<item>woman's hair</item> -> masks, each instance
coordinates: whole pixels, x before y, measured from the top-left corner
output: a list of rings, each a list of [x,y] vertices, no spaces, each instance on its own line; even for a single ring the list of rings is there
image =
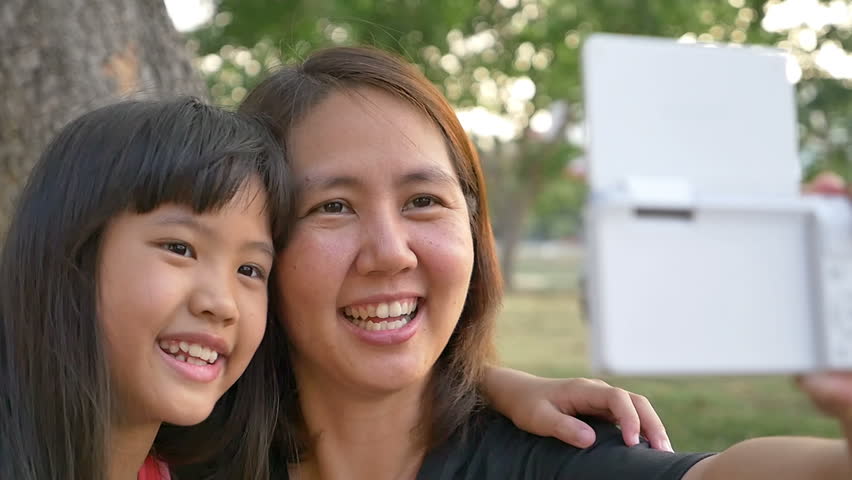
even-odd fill
[[[448,154],[457,174],[469,208],[474,247],[475,261],[466,303],[458,324],[435,367],[431,388],[430,411],[424,427],[429,445],[437,444],[462,425],[481,401],[476,387],[481,379],[484,367],[494,356],[494,314],[500,302],[502,285],[488,213],[484,180],[477,153],[449,103],[415,66],[396,56],[373,48],[357,47],[336,47],[314,52],[303,63],[284,67],[260,83],[248,96],[241,106],[241,111],[266,117],[286,154],[291,128],[333,92],[367,87],[377,89],[407,102],[432,121],[445,139]],[[282,406],[289,417],[290,428],[302,425],[298,415],[298,398],[292,394],[282,397]],[[285,373],[286,391],[294,391],[292,370]],[[286,424],[279,433],[287,435]]]
[[[240,114],[226,112],[189,97],[167,101],[130,101],[107,106],[85,114],[64,127],[37,162],[17,203],[0,259],[0,478],[22,480],[65,479],[104,479],[108,463],[109,429],[115,410],[103,335],[97,316],[97,265],[105,225],[122,212],[146,213],[165,203],[183,204],[199,213],[212,212],[226,205],[251,178],[260,178],[268,193],[266,208],[277,246],[283,243],[290,198],[280,149],[260,123]],[[211,458],[227,451],[230,478],[265,478],[265,459],[257,454],[267,450],[277,412],[277,383],[271,382],[269,342],[265,339],[246,372],[218,403],[211,418],[196,427],[162,428],[152,451],[166,462],[177,464]]]

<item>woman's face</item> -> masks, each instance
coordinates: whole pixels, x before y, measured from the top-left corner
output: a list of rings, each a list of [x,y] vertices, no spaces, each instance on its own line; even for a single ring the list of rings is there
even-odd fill
[[[124,213],[113,219],[105,230],[100,254],[99,277],[99,312],[106,339],[110,369],[119,401],[119,415],[124,422],[167,422],[180,425],[198,424],[209,415],[215,403],[245,370],[264,334],[267,315],[267,276],[271,269],[274,254],[268,219],[263,209],[266,198],[258,182],[253,181],[220,210],[199,215],[183,205],[164,205],[146,214]]]
[[[448,341],[460,317],[469,286],[474,258],[468,208],[441,134],[426,116],[405,102],[379,90],[364,88],[333,93],[316,107],[292,130],[288,145],[298,190],[296,223],[288,246],[278,257],[277,271],[282,319],[295,348],[294,363],[300,382],[317,382],[371,393],[392,391],[424,383]]]

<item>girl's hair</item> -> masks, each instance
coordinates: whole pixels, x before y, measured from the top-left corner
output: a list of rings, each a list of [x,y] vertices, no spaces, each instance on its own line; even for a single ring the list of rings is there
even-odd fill
[[[185,98],[166,101],[128,101],[90,112],[66,125],[38,160],[20,197],[0,257],[0,478],[22,480],[65,479],[104,479],[108,462],[109,428],[114,410],[103,335],[97,316],[97,265],[104,227],[115,216],[125,211],[146,213],[165,203],[184,204],[200,214],[223,208],[249,179],[260,178],[268,193],[266,208],[277,246],[283,243],[286,225],[278,220],[286,217],[290,199],[279,148],[261,124],[242,115],[208,106],[195,99]],[[153,452],[168,463],[208,460],[227,451],[229,478],[266,478],[266,466],[258,452],[267,451],[277,412],[277,383],[271,382],[269,342],[265,339],[243,377],[219,401],[211,418],[196,427],[172,428],[164,426],[157,438]]]
[[[458,324],[436,365],[431,387],[430,411],[422,428],[427,434],[426,443],[435,446],[464,424],[481,400],[476,389],[486,365],[494,356],[494,315],[501,299],[502,285],[488,213],[484,180],[477,153],[449,103],[416,67],[403,59],[378,49],[361,47],[336,47],[314,52],[303,63],[284,67],[260,83],[248,96],[241,106],[241,111],[266,117],[286,154],[291,128],[332,93],[366,87],[376,89],[407,102],[432,121],[444,138],[450,159],[458,176],[469,207],[474,246],[475,262],[465,306]],[[283,417],[279,437],[283,450],[291,453],[305,447],[304,442],[287,438],[288,428],[303,427],[299,412],[297,395],[291,393],[282,397],[282,406],[289,419]],[[290,366],[284,366],[284,392],[295,392],[294,378]]]

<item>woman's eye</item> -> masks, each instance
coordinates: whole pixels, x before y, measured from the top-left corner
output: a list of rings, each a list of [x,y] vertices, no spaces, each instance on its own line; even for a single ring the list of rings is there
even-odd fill
[[[435,205],[437,202],[435,198],[430,196],[427,196],[418,196],[411,200],[410,206],[416,208],[426,208]]]
[[[331,214],[340,213],[344,213],[349,210],[345,203],[340,201],[332,201],[321,205],[318,209],[321,213],[333,213]]]
[[[259,267],[252,265],[243,265],[238,268],[239,274],[254,278],[264,279],[265,277],[264,273]]]
[[[163,244],[163,248],[175,254],[186,257],[194,258],[194,253],[191,247],[186,244],[178,242],[168,242]]]

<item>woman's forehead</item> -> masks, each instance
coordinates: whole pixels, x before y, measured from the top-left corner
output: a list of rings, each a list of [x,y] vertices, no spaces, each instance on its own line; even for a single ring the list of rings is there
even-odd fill
[[[378,89],[358,89],[335,92],[319,104],[294,126],[289,137],[289,152],[297,177],[303,177],[298,172],[307,170],[314,171],[339,168],[368,168],[377,162],[390,161],[399,165],[410,164],[446,170],[455,176],[454,169],[450,163],[445,139],[441,132],[428,116],[408,102]]]

